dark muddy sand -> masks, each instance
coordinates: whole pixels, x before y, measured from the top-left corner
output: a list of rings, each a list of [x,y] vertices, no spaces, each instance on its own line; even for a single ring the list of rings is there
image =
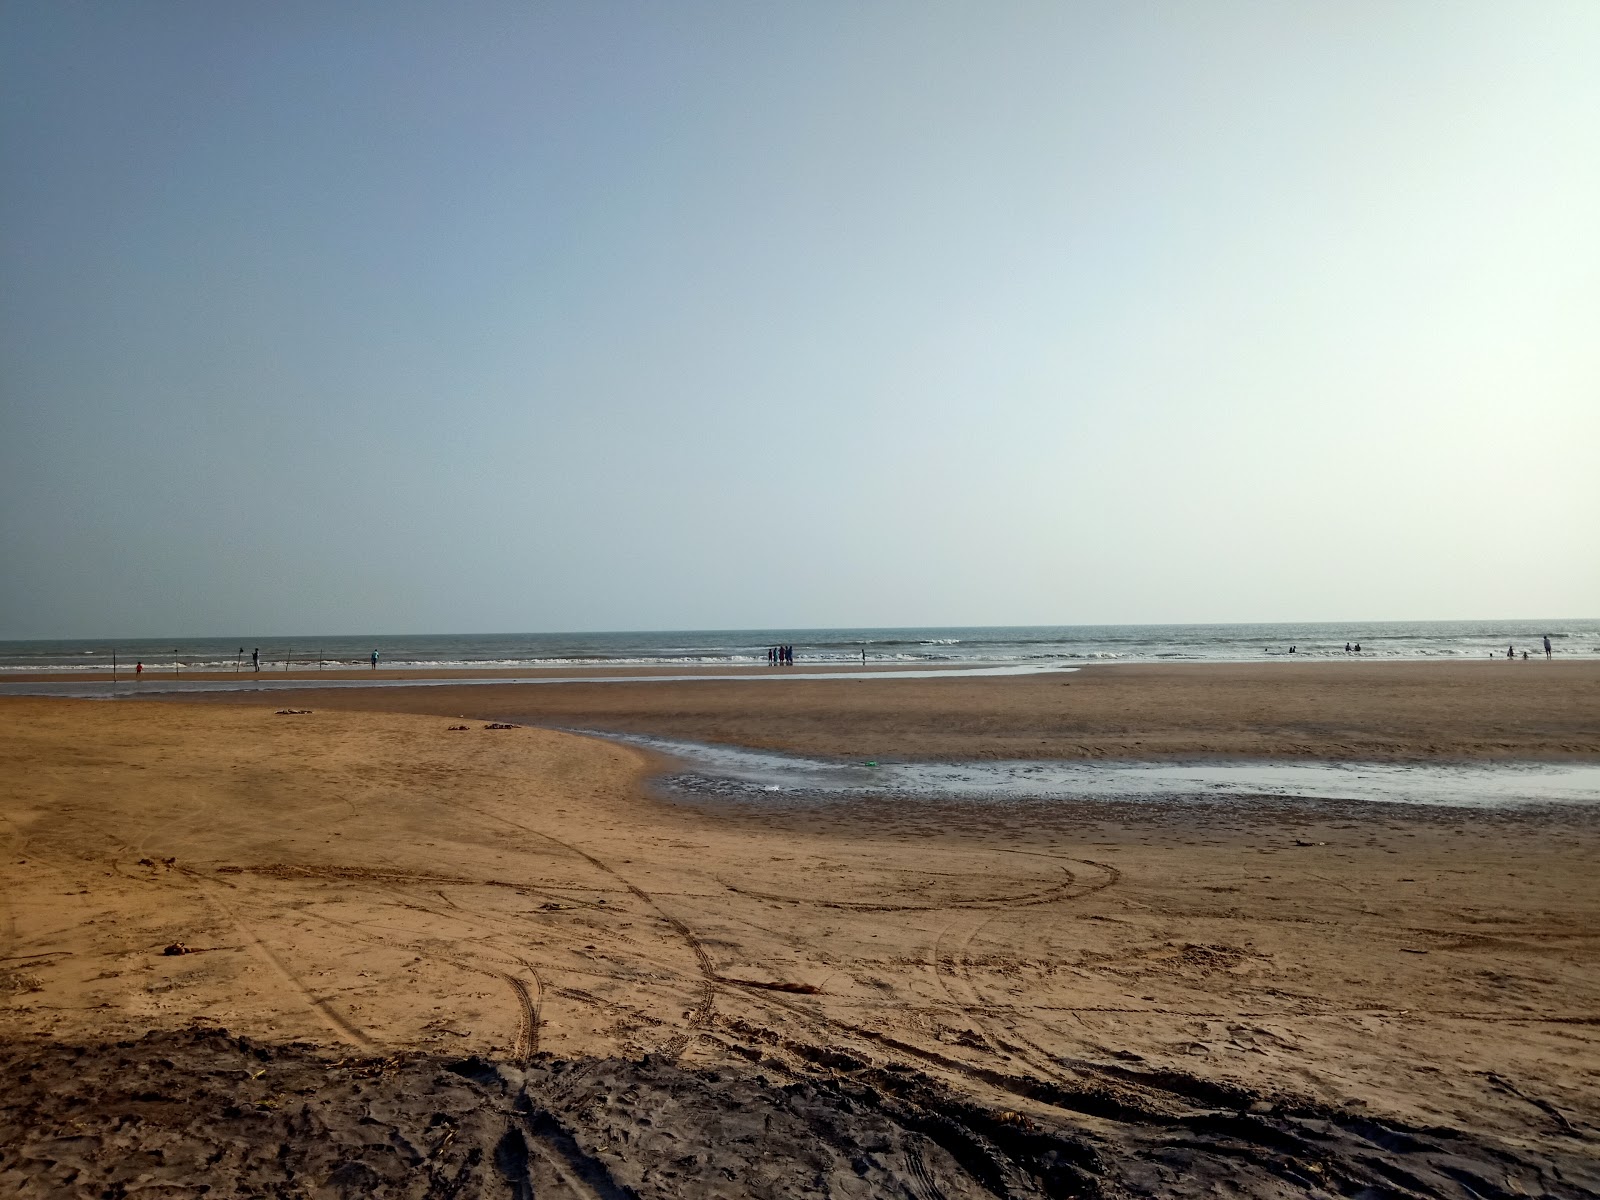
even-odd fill
[[[1511,1145],[1229,1090],[1186,1077],[1141,1078],[1138,1072],[1112,1071],[1078,1089],[1019,1079],[1013,1083],[1086,1120],[1045,1123],[976,1105],[912,1066],[824,1054],[802,1078],[784,1064],[689,1069],[665,1058],[565,1060],[539,1056],[523,1065],[410,1053],[379,1057],[336,1057],[305,1044],[268,1045],[197,1027],[108,1044],[14,1041],[0,1045],[0,1069],[10,1084],[0,1104],[0,1190],[17,1197],[161,1195],[375,1197],[556,1196],[611,1200],[627,1197],[916,1197],[1319,1196],[1581,1197],[1600,1189],[1600,1164],[1581,1155],[1532,1155]]]

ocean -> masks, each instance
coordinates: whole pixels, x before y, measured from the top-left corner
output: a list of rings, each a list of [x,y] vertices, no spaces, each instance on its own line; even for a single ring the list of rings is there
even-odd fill
[[[793,645],[797,665],[860,665],[864,651],[868,665],[975,666],[1064,666],[1097,662],[1249,662],[1285,659],[1302,660],[1345,659],[1345,643],[1360,644],[1362,659],[1441,660],[1503,656],[1508,646],[1542,657],[1542,636],[1549,635],[1556,656],[1589,658],[1600,653],[1600,619],[1439,622],[1351,622],[1294,624],[1035,626],[414,635],[238,636],[226,638],[96,639],[0,642],[0,673],[101,671],[141,661],[149,671],[224,672],[249,671],[251,650],[259,649],[264,670],[365,667],[376,649],[383,667],[447,671],[478,668],[533,669],[544,667],[736,667],[765,664],[768,645]]]

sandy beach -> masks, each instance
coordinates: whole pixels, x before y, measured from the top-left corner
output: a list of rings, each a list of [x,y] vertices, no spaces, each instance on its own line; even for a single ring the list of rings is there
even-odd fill
[[[0,948],[10,1093],[0,1109],[0,1185],[16,1195],[95,1194],[114,1184],[209,1181],[224,1196],[301,1185],[328,1195],[727,1195],[1335,1195],[1591,1194],[1600,1117],[1600,975],[1592,865],[1600,837],[1592,809],[1486,812],[1278,800],[1201,806],[685,803],[651,796],[645,756],[617,745],[536,728],[485,729],[489,713],[839,751],[863,745],[872,721],[927,754],[946,720],[955,754],[1018,754],[1037,731],[1058,679],[836,685],[858,701],[815,696],[811,684],[749,685],[740,712],[721,684],[618,685],[501,689],[386,689],[393,709],[451,700],[445,714],[340,711],[350,693],[324,692],[315,704],[0,701],[5,924]],[[1454,665],[1458,687],[1328,667],[1331,713],[1351,686],[1373,703],[1336,717],[1363,744],[1403,754],[1594,755],[1594,672],[1484,673]],[[1130,740],[1236,754],[1262,670],[1205,668],[1229,700],[1182,724],[1180,672],[1121,668],[1073,676],[1080,753],[1109,754]],[[1304,746],[1317,668],[1295,668],[1264,744]],[[981,697],[990,685],[1017,688],[1009,707]],[[832,725],[806,712],[837,703]]]
[[[0,1200],[1600,1200],[1600,404],[1599,0],[1411,5],[524,3],[12,3],[3,14],[7,136],[0,426]]]

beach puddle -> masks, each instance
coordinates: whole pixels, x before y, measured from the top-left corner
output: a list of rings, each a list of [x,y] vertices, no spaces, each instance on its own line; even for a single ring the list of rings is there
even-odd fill
[[[934,800],[1064,800],[1133,801],[1144,799],[1207,801],[1251,797],[1292,798],[1476,808],[1600,802],[1600,763],[1526,763],[1418,764],[1247,761],[1188,763],[1049,761],[916,762],[828,760],[661,738],[584,730],[580,732],[644,748],[672,759],[683,767],[658,781],[668,791],[686,795],[809,800],[891,797]]]

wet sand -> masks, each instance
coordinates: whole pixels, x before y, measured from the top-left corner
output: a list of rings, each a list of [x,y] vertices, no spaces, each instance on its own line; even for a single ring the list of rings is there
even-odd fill
[[[1347,761],[1600,758],[1600,662],[1367,662],[1091,666],[1066,674],[989,678],[601,683],[331,690],[271,694],[272,701],[327,708],[454,714],[558,727],[601,729],[813,754],[881,759],[1136,759],[1226,757],[1311,758]],[[207,697],[214,702],[261,703],[242,693]]]
[[[769,678],[800,674],[861,672],[863,666],[852,663],[802,664],[783,668],[739,664],[725,665],[688,664],[680,666],[628,665],[586,665],[517,668],[491,667],[372,668],[343,666],[326,668],[297,664],[291,669],[276,665],[250,670],[178,670],[152,667],[137,675],[129,665],[114,675],[108,671],[19,671],[0,674],[0,681],[28,683],[47,682],[78,682],[109,685],[116,683],[121,696],[138,696],[141,685],[153,694],[169,682],[209,681],[247,686],[253,682],[280,683],[287,680],[314,684],[327,681],[370,682],[379,687],[397,682],[436,682],[456,679],[518,681],[532,679],[565,680],[679,676]],[[878,663],[866,668],[872,672],[890,675],[932,669],[955,671],[984,669],[983,664],[935,663]]]
[[[558,733],[407,713],[275,713],[272,705],[0,700],[4,923],[0,927],[7,1094],[0,1102],[0,1190],[40,1197],[203,1177],[215,1194],[647,1196],[1290,1195],[1586,1195],[1600,1189],[1600,952],[1593,870],[1600,820],[1591,810],[1487,812],[1278,800],[1208,805],[793,804],[665,801],[643,789],[638,751]],[[1480,683],[1521,699],[1513,744],[1583,755],[1593,678],[1573,669],[1539,683]],[[1485,704],[1469,694],[1415,713],[1407,753],[1460,717],[1452,745],[1487,745]],[[792,684],[763,689],[780,715],[699,704],[685,719],[730,731],[776,729],[806,704]],[[989,754],[1016,744],[1005,725],[1043,703],[1023,697],[1002,714],[967,712],[966,737],[994,729]],[[902,705],[901,730],[932,726],[958,701],[931,691],[928,705]],[[837,718],[829,746],[846,745],[875,706],[867,698]],[[1232,716],[1157,727],[1216,745]],[[644,692],[614,700],[616,721],[645,721]],[[394,689],[384,701],[440,696]]]

